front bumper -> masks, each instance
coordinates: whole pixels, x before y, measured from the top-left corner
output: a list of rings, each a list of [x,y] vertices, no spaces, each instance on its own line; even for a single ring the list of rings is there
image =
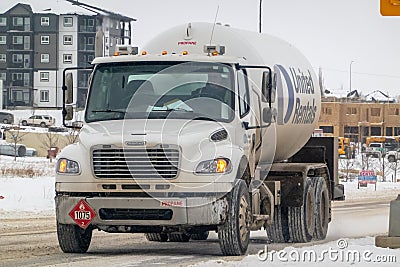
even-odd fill
[[[197,197],[161,198],[99,197],[85,197],[62,195],[55,196],[57,222],[63,224],[76,224],[69,214],[82,198],[91,207],[96,214],[89,223],[94,226],[118,226],[122,225],[131,226],[195,226],[218,225],[223,224],[226,219],[228,208],[228,203],[226,197],[219,198],[214,196]]]

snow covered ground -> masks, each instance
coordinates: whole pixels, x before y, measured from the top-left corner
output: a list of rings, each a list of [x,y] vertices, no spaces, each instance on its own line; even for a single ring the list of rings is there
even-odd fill
[[[374,237],[365,237],[356,239],[342,239],[318,245],[296,248],[289,246],[282,251],[274,252],[268,250],[268,255],[259,251],[259,255],[250,255],[239,261],[226,261],[220,260],[203,262],[195,266],[285,266],[295,264],[299,266],[333,266],[339,264],[345,266],[362,266],[369,264],[375,266],[394,266],[389,261],[400,260],[400,250],[383,249],[374,247]],[[54,216],[55,211],[54,202],[54,174],[55,162],[51,163],[45,158],[18,158],[15,163],[13,157],[0,156],[0,218],[24,218],[48,216]],[[365,188],[357,189],[357,180],[343,182],[347,201],[366,199],[394,199],[400,192],[400,183],[386,182],[377,182],[376,192],[373,184]],[[304,258],[313,256],[317,258]]]

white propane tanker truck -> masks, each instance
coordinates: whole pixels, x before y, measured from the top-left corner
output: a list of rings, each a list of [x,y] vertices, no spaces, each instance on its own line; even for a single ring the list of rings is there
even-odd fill
[[[183,242],[208,239],[209,231],[217,232],[222,255],[244,255],[249,245],[250,231],[264,228],[270,242],[306,242],[325,239],[331,217],[331,200],[344,198],[343,189],[337,182],[337,151],[336,138],[310,138],[319,117],[321,106],[321,92],[312,66],[300,52],[288,43],[266,34],[259,34],[211,23],[190,23],[176,27],[157,36],[140,51],[128,46],[120,46],[114,56],[94,58],[92,65],[83,125],[79,134],[79,142],[68,146],[60,153],[56,169],[55,197],[58,240],[62,251],[68,253],[83,253],[88,250],[94,229],[112,233],[144,233],[148,241],[167,242]],[[63,95],[63,114],[64,126],[74,117],[72,68],[64,70]]]

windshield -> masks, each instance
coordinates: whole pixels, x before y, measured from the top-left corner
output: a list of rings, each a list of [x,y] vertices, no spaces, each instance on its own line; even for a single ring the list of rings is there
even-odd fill
[[[101,64],[95,69],[88,100],[86,114],[86,122],[106,120],[114,120],[127,118],[142,119],[196,119],[205,119],[230,122],[234,115],[233,71],[231,66],[217,63],[183,62],[130,62],[128,63],[113,63]]]

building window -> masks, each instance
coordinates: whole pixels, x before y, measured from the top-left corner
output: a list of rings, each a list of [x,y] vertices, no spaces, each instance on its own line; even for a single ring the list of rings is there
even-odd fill
[[[87,44],[90,45],[94,45],[94,37],[88,37],[87,40]]]
[[[40,102],[49,102],[49,91],[47,90],[40,90]]]
[[[13,44],[23,44],[23,36],[13,36]]]
[[[48,82],[49,80],[49,72],[40,72],[40,81],[44,82]]]
[[[390,108],[388,111],[388,115],[394,116],[398,116],[400,114],[399,112],[399,108]]]
[[[87,58],[89,63],[91,63],[94,59],[94,55],[88,55],[88,57]]]
[[[41,36],[41,43],[42,45],[46,45],[50,43],[50,41],[48,40],[50,40],[49,36]]]
[[[50,17],[41,17],[41,26],[49,26],[50,19],[48,18]]]
[[[332,108],[331,108],[326,107],[322,108],[322,113],[326,115],[332,115]]]
[[[94,19],[88,19],[88,27],[93,27],[94,25]]]
[[[346,115],[353,115],[357,114],[357,108],[353,107],[348,107],[346,111]]]
[[[23,18],[21,17],[13,17],[13,25],[16,26],[23,26]]]
[[[63,41],[64,45],[72,45],[72,35],[64,35],[64,43]]]
[[[381,128],[382,127],[371,127],[371,135],[374,136],[380,136],[382,135]]]
[[[23,77],[22,73],[12,73],[12,81],[19,81],[23,79]]]
[[[13,63],[22,63],[23,61],[23,55],[21,54],[13,54]]]
[[[0,36],[0,44],[6,44],[6,36]]]
[[[0,72],[0,80],[1,80],[5,81],[6,79],[6,73],[4,72]]]
[[[0,62],[6,62],[6,54],[0,54]]]
[[[72,63],[72,54],[64,54],[63,57],[63,63],[68,63],[68,64]]]
[[[381,109],[379,108],[371,108],[371,116],[380,116],[380,113]]]
[[[72,27],[73,25],[73,18],[71,17],[64,17],[64,27]]]
[[[49,54],[41,54],[41,63],[49,63]]]
[[[319,126],[319,128],[323,130],[323,133],[332,133],[333,135],[334,131],[334,127],[332,126]]]
[[[0,17],[0,26],[7,26],[7,19],[4,17]]]

